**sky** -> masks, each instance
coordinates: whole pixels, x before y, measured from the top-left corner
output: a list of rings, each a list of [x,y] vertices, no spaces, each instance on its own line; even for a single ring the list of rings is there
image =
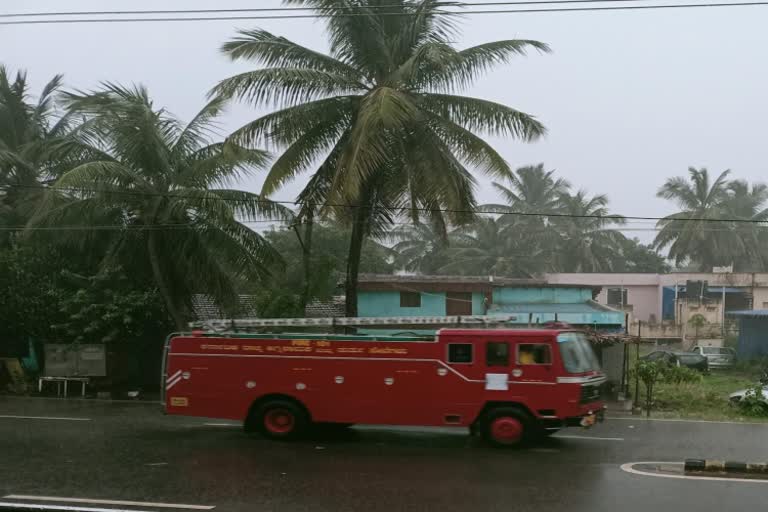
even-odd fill
[[[654,195],[667,177],[686,174],[688,166],[705,167],[716,173],[730,168],[735,178],[768,182],[768,30],[768,6],[743,7],[570,13],[479,15],[465,17],[457,46],[465,47],[488,41],[513,38],[534,39],[550,44],[553,54],[523,56],[483,77],[466,94],[502,103],[537,116],[549,129],[546,138],[530,144],[502,138],[489,139],[513,167],[542,163],[580,189],[609,195],[612,212],[630,216],[662,216],[674,211],[674,205]],[[233,63],[219,53],[219,47],[240,28],[260,27],[317,50],[328,48],[321,20],[290,20],[218,21],[170,23],[80,24],[0,26],[0,62],[13,70],[26,69],[35,92],[56,73],[63,73],[69,88],[90,90],[103,81],[146,84],[156,104],[187,120],[204,104],[207,91],[221,79],[255,67],[247,63]],[[197,0],[109,0],[4,0],[0,12],[276,7],[280,0],[220,0],[216,2]],[[235,104],[222,120],[222,132],[231,131],[260,114],[247,105]],[[477,195],[481,203],[498,201],[488,178],[478,174]],[[307,179],[304,175],[272,197],[292,201]],[[653,236],[648,223],[632,223],[627,233],[648,242]],[[241,188],[259,192],[262,174],[240,184]]]

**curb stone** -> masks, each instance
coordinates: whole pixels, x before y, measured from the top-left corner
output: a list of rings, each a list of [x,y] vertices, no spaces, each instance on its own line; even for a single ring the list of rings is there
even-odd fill
[[[768,464],[764,463],[754,463],[739,461],[726,461],[703,459],[686,459],[684,463],[684,470],[686,473],[691,472],[698,473],[705,472],[710,473],[714,472],[719,473],[754,474],[761,474],[768,475]]]

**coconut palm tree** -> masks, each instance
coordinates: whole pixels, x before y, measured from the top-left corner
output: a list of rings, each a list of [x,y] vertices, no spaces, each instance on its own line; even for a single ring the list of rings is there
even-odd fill
[[[746,222],[720,223],[713,227],[723,230],[728,237],[728,245],[735,251],[734,264],[734,271],[759,271],[764,269],[768,260],[768,231],[765,224],[756,224],[768,222],[768,209],[766,205],[768,198],[768,185],[760,183],[751,185],[743,180],[733,180],[728,183],[728,197],[725,201],[724,206],[728,217],[737,221],[748,221]]]
[[[506,63],[531,49],[548,52],[546,44],[529,40],[504,40],[458,50],[451,43],[457,32],[457,17],[444,14],[442,9],[455,3],[441,0],[286,0],[286,4],[312,7],[327,25],[331,52],[326,55],[260,29],[244,31],[223,46],[223,52],[234,60],[249,60],[264,67],[223,80],[211,92],[218,97],[234,98],[279,109],[238,129],[231,138],[244,145],[268,143],[281,150],[264,183],[262,194],[268,196],[301,173],[316,170],[299,200],[324,206],[323,211],[349,223],[352,228],[346,274],[347,315],[356,315],[357,275],[361,248],[366,237],[382,234],[404,208],[416,219],[427,209],[426,217],[431,220],[436,209],[451,209],[446,220],[456,225],[471,221],[474,202],[472,168],[499,180],[508,178],[510,170],[505,160],[479,135],[493,133],[530,141],[544,134],[544,126],[530,115],[495,102],[457,95],[493,66]]]
[[[620,258],[625,236],[614,227],[625,222],[622,217],[611,214],[608,208],[608,198],[604,195],[589,196],[582,190],[574,194],[563,194],[560,199],[560,217],[552,218],[552,227],[557,233],[557,247],[556,268],[564,272],[601,272],[612,271],[615,261]]]
[[[186,125],[162,109],[155,108],[145,88],[106,84],[103,89],[90,94],[72,93],[65,96],[69,111],[84,119],[62,145],[88,146],[97,157],[67,170],[54,183],[31,222],[32,226],[84,225],[75,237],[70,230],[55,231],[57,241],[95,247],[104,254],[104,262],[145,262],[171,316],[178,328],[184,328],[190,299],[193,293],[209,293],[225,305],[234,305],[239,279],[260,279],[266,272],[266,266],[280,258],[260,235],[241,222],[265,216],[289,217],[286,211],[254,194],[223,187],[265,165],[268,157],[263,151],[243,148],[232,142],[211,142],[213,123],[222,110],[222,100],[211,101]]]
[[[446,254],[449,244],[448,238],[445,233],[446,227],[442,224],[435,226],[418,222],[413,224],[406,224],[399,226],[391,231],[389,237],[395,243],[392,248],[396,255],[395,264],[400,268],[410,271],[415,271],[427,275],[436,273],[440,267],[446,263]]]
[[[68,132],[69,126],[68,116],[61,116],[56,112],[54,100],[62,84],[62,75],[57,75],[45,85],[36,101],[32,100],[26,73],[19,71],[14,77],[4,66],[0,66],[0,225],[11,226],[24,226],[42,195],[42,185],[56,175],[56,168],[66,160],[65,156],[54,154],[55,142]],[[0,240],[0,245],[8,244],[10,230],[5,232]]]
[[[446,258],[450,261],[438,270],[442,273],[469,275],[491,275],[515,277],[532,277],[548,270],[546,256],[536,240],[537,234],[524,229],[519,220],[501,220],[490,217],[480,217],[472,224],[458,228],[451,233],[451,248],[446,251]]]
[[[711,271],[712,267],[731,264],[744,248],[739,244],[733,246],[734,238],[728,232],[727,225],[710,221],[728,218],[734,205],[727,178],[731,171],[726,170],[713,180],[706,168],[697,169],[692,167],[688,169],[689,179],[682,177],[674,177],[667,180],[657,193],[658,197],[674,201],[680,210],[659,221],[656,226],[660,228],[653,244],[659,249],[668,248],[668,257],[678,265],[687,261],[695,262],[702,271]]]
[[[554,178],[554,170],[546,171],[543,164],[532,166],[519,167],[509,178],[509,186],[493,181],[493,186],[507,204],[492,204],[487,206],[495,208],[499,211],[508,211],[530,213],[557,212],[560,207],[560,199],[562,195],[567,193],[571,186],[564,178]],[[544,217],[530,217],[541,221]]]

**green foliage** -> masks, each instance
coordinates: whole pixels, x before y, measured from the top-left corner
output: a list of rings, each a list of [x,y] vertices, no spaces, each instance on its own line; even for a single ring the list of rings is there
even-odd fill
[[[673,365],[663,365],[661,368],[661,378],[664,382],[673,384],[692,383],[700,382],[703,378],[701,373],[688,367]]]
[[[510,187],[496,182],[494,186],[508,204],[484,204],[482,209],[502,213],[499,217],[477,217],[473,223],[457,228],[446,235],[447,227],[441,222],[419,223],[394,229],[390,237],[396,242],[392,249],[400,254],[395,263],[401,268],[428,274],[452,273],[470,275],[492,274],[514,276],[531,276],[545,272],[613,272],[663,272],[669,269],[663,258],[652,249],[624,236],[616,229],[624,220],[609,213],[607,196],[601,195],[590,197],[583,191],[570,194],[570,184],[540,164],[517,169],[509,179]],[[519,214],[551,212],[553,216]]]
[[[725,219],[747,220],[755,222],[768,220],[768,209],[764,206],[768,198],[768,187],[763,184],[750,185],[740,180],[728,181],[729,171],[725,171],[712,181],[707,169],[688,168],[689,178],[677,177],[668,179],[658,192],[659,197],[674,201],[681,210],[658,222],[660,229],[653,244],[659,249],[668,248],[668,256],[679,265],[691,261],[700,271],[710,272],[714,266],[727,266],[734,263],[734,271],[752,271],[764,269],[767,240],[762,230],[756,230],[754,224],[747,222],[721,222]],[[686,220],[692,218],[718,220],[719,229],[713,230],[710,222],[693,222]]]
[[[57,270],[62,263],[62,259],[53,251],[39,248],[14,246],[0,251],[0,345],[26,343],[29,338],[44,340],[56,335],[49,326],[64,317],[59,310],[59,304],[68,294],[61,276]]]
[[[128,278],[121,269],[104,269],[98,275],[87,277],[69,272],[65,273],[65,277],[74,291],[68,294],[61,300],[60,311],[66,319],[53,327],[64,342],[85,343],[108,343],[115,342],[128,343],[154,339],[157,344],[173,329],[173,324],[167,313],[161,297],[155,288],[140,287],[136,281]]]
[[[229,183],[265,165],[268,156],[262,151],[246,148],[231,141],[221,143],[210,140],[216,117],[222,112],[222,100],[212,100],[189,123],[184,124],[164,110],[154,107],[145,88],[105,84],[101,90],[87,94],[66,94],[66,104],[70,112],[83,120],[60,144],[74,152],[86,147],[92,158],[63,172],[48,193],[31,223],[33,227],[81,226],[105,225],[118,227],[101,230],[81,230],[76,237],[68,230],[46,232],[45,239],[86,252],[104,255],[102,266],[140,262],[148,269],[178,329],[185,329],[191,296],[195,293],[208,293],[226,308],[234,306],[239,285],[244,280],[258,282],[268,274],[268,267],[280,262],[280,256],[259,234],[241,222],[264,217],[291,218],[289,211],[254,194],[226,188]]]
[[[706,319],[703,315],[699,314],[695,314],[690,317],[688,321],[689,325],[695,328],[699,328],[703,327],[708,323]]]
[[[638,360],[635,365],[634,372],[644,384],[646,392],[646,413],[649,417],[653,403],[653,393],[655,385],[663,375],[665,365],[662,365],[652,361],[642,360]]]
[[[0,227],[14,227],[24,226],[42,197],[40,188],[46,180],[56,176],[62,166],[67,165],[73,155],[57,151],[57,145],[70,129],[69,119],[55,108],[55,98],[62,84],[62,78],[59,74],[44,86],[36,101],[32,101],[26,74],[20,70],[13,78],[5,67],[0,64]],[[12,243],[13,230],[0,232],[0,247],[9,247]]]
[[[546,44],[528,40],[498,41],[460,50],[453,47],[458,19],[440,13],[446,2],[406,0],[389,3],[384,13],[378,0],[362,0],[354,4],[360,16],[346,16],[338,10],[338,3],[321,0],[290,0],[291,4],[308,6],[323,16],[330,38],[330,55],[321,54],[263,30],[242,31],[221,48],[232,60],[247,60],[262,67],[223,80],[211,92],[216,97],[246,101],[260,107],[278,107],[275,111],[243,126],[230,139],[245,145],[270,143],[282,151],[270,170],[261,193],[269,195],[302,172],[316,171],[298,199],[319,204],[321,215],[334,218],[352,227],[346,270],[348,313],[355,313],[357,276],[363,239],[382,239],[402,212],[392,206],[410,207],[410,220],[425,218],[429,224],[462,225],[472,220],[471,210],[475,207],[473,170],[501,180],[511,173],[506,161],[478,134],[498,134],[530,142],[546,133],[543,125],[531,115],[491,101],[457,95],[489,70],[529,51],[548,52]],[[337,208],[341,204],[354,204],[365,208]]]
[[[300,317],[304,315],[301,305],[300,293],[304,285],[303,278],[303,266],[301,246],[293,229],[283,228],[270,230],[264,233],[265,238],[275,250],[281,254],[284,262],[284,267],[276,267],[272,269],[270,276],[262,285],[250,287],[247,291],[259,295],[258,312],[261,317]],[[311,266],[312,270],[310,279],[308,299],[326,300],[339,293],[339,285],[343,282],[346,263],[345,255],[348,248],[350,234],[349,229],[332,224],[315,224],[313,232]],[[389,249],[369,240],[364,244],[361,256],[361,272],[390,274],[393,270]]]
[[[448,261],[438,269],[438,273],[472,275],[496,275],[530,277],[546,270],[548,256],[540,245],[536,245],[536,237],[527,235],[525,229],[511,219],[495,219],[487,217],[479,217],[475,223],[457,229],[449,235],[451,246],[445,250],[445,257]]]

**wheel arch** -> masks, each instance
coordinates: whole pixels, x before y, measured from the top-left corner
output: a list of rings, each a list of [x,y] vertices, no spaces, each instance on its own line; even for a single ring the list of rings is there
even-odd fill
[[[311,413],[305,404],[301,400],[294,396],[281,393],[270,393],[258,397],[252,401],[245,415],[244,421],[248,421],[254,411],[255,411],[265,403],[272,401],[279,401],[279,400],[291,402],[300,407],[306,414],[308,419],[311,421],[312,417]]]
[[[491,410],[502,407],[510,408],[516,408],[529,415],[534,421],[538,421],[537,415],[524,403],[516,401],[487,401],[477,415],[472,423],[474,429]]]

